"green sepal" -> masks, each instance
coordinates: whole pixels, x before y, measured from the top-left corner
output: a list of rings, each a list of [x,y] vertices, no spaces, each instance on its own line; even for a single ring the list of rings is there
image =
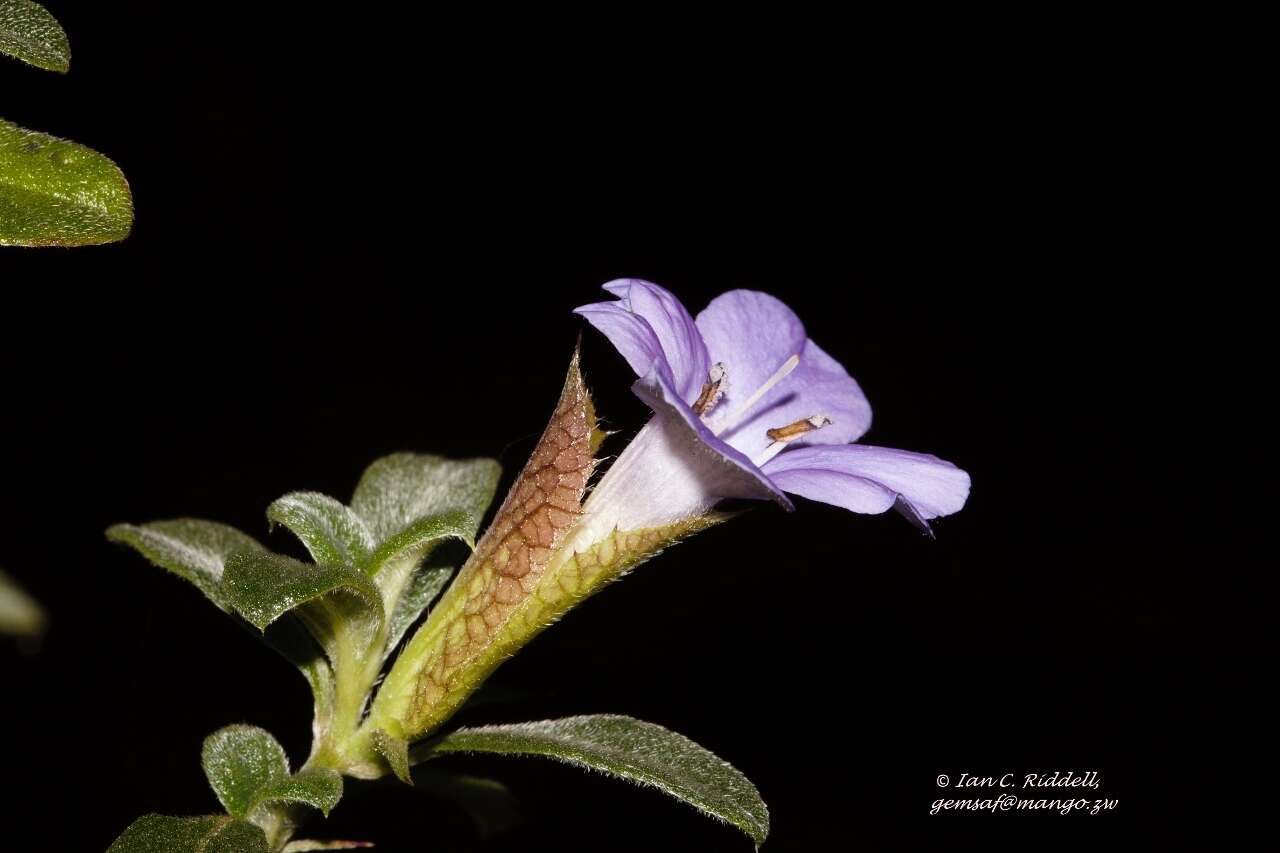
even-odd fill
[[[68,71],[71,57],[69,43],[65,32],[52,14],[39,4],[28,0],[0,0],[0,54],[6,54],[39,68],[64,73]]]
[[[106,853],[269,853],[266,837],[261,828],[249,822],[222,815],[212,815],[193,817],[176,817],[153,814],[136,819],[112,844]]]
[[[79,246],[109,243],[126,238],[133,223],[132,199],[128,183],[119,167],[105,156],[85,146],[46,134],[28,130],[0,119],[0,245],[33,246]]]
[[[656,788],[706,814],[735,826],[761,845],[769,832],[769,813],[757,790],[743,774],[690,739],[651,723],[616,715],[593,715],[535,722],[460,729],[413,751],[415,761],[454,752],[544,756]]]
[[[248,621],[261,631],[284,614],[311,602],[328,597],[354,602],[354,611],[362,611],[380,623],[383,617],[381,597],[376,587],[366,576],[351,567],[333,564],[319,565],[305,563],[270,551],[251,554],[235,554],[228,559],[223,580],[223,587],[230,604]]]
[[[295,534],[308,550],[315,562],[345,565],[363,569],[374,546],[372,535],[359,515],[335,499],[316,492],[293,492],[282,497],[268,506],[267,515],[270,522],[280,524]]]
[[[370,737],[375,750],[385,759],[396,777],[401,781],[409,785],[413,784],[410,768],[410,762],[408,745],[405,740],[382,729],[376,729]]]
[[[195,585],[219,608],[229,612],[233,608],[224,588],[223,579],[227,559],[235,553],[262,553],[265,549],[255,539],[230,526],[200,519],[181,518],[138,525],[118,524],[107,529],[106,535],[109,540],[130,546],[152,563],[181,577]]]

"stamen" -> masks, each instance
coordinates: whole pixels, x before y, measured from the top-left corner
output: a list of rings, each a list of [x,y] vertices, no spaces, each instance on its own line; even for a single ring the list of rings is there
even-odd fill
[[[818,415],[799,420],[786,426],[767,430],[765,435],[775,441],[787,442],[806,433],[819,429],[832,423],[827,416]]]
[[[714,434],[719,435],[736,425],[747,412],[769,391],[793,371],[798,364],[800,359],[799,354],[794,354],[784,362],[772,376],[727,418],[723,424],[716,429]]]
[[[756,467],[761,467],[777,455],[782,450],[786,447],[786,442],[782,441],[774,441],[769,445],[756,457],[751,460]]]
[[[699,396],[692,406],[694,412],[700,416],[704,416],[712,410],[722,397],[724,392],[723,386],[727,377],[727,373],[724,363],[717,362],[709,369],[709,381],[705,383]]]
[[[804,418],[786,426],[767,430],[766,434],[772,441],[752,462],[758,467],[762,466],[773,458],[786,447],[789,442],[805,434],[822,428],[832,423],[831,419],[822,415],[816,415],[808,418]]]

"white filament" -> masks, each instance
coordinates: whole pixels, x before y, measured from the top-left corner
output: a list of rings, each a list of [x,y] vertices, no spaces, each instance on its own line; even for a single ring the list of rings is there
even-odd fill
[[[751,408],[767,393],[795,369],[799,362],[800,358],[799,354],[794,354],[783,363],[773,375],[730,415],[724,421],[713,433],[717,436],[734,427]]]

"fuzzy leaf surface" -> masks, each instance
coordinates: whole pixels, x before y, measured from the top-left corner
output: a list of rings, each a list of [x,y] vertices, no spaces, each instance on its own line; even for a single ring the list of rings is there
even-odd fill
[[[420,519],[456,512],[462,513],[456,524],[469,543],[473,542],[486,509],[492,501],[500,475],[500,467],[496,461],[484,458],[457,460],[428,454],[396,453],[377,460],[367,468],[356,488],[351,503],[352,510],[363,519],[379,546]]]
[[[656,788],[704,813],[738,827],[758,844],[764,843],[769,827],[768,810],[755,787],[740,771],[689,739],[654,724],[619,715],[590,715],[534,722],[460,729],[431,744],[425,754],[414,753],[418,758],[453,752],[543,756]]]
[[[210,785],[228,813],[235,818],[245,818],[258,803],[260,789],[288,778],[289,770],[287,756],[278,741],[266,730],[250,725],[232,725],[219,730],[206,738],[202,750],[202,764]]]
[[[416,573],[411,579],[390,618],[386,651],[388,655],[396,648],[408,630],[444,589],[453,573],[453,567],[442,566],[425,568]]]
[[[335,771],[325,768],[310,768],[263,786],[255,794],[252,808],[274,802],[287,802],[304,804],[317,809],[326,817],[341,799],[343,791],[342,777]]]
[[[133,219],[132,198],[128,184],[120,168],[105,156],[85,146],[46,134],[28,130],[0,119],[0,245],[35,246],[77,246],[103,244],[123,240],[130,231]]]
[[[151,562],[189,581],[202,591],[212,602],[225,611],[230,611],[231,605],[222,584],[227,558],[236,553],[261,553],[265,550],[255,539],[227,525],[198,519],[183,518],[140,525],[122,524],[114,525],[105,532],[109,540],[130,546]]]
[[[176,817],[154,814],[149,814],[136,820],[113,843],[106,853],[268,853],[266,837],[260,828],[248,822],[223,815],[213,815],[194,817]]]
[[[317,563],[330,563],[362,568],[366,563],[373,548],[372,536],[363,521],[355,512],[335,499],[316,492],[297,492],[288,494],[272,503],[267,511],[268,519],[287,528],[299,538]]]
[[[261,552],[234,554],[227,562],[223,586],[230,603],[250,623],[262,630],[284,614],[310,602],[329,596],[340,597],[345,600],[343,606],[353,611],[361,611],[371,619],[382,620],[382,604],[378,590],[365,575],[348,566],[308,564],[276,553]]]
[[[71,57],[69,44],[66,34],[55,18],[41,5],[31,0],[0,0],[0,54],[6,54],[42,69],[64,73],[68,71]]]

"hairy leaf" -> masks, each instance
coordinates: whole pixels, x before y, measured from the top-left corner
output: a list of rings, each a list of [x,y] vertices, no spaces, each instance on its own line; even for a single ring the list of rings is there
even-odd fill
[[[0,633],[20,635],[32,635],[40,633],[44,625],[44,615],[37,603],[4,574],[0,571]]]
[[[453,567],[426,567],[413,576],[404,592],[401,596],[389,621],[386,654],[391,654],[398,645],[407,631],[445,587],[453,573]]]
[[[274,802],[288,802],[309,805],[319,810],[327,817],[340,800],[343,792],[342,777],[335,771],[325,768],[311,768],[267,784],[257,790],[251,810],[259,806]]]
[[[27,130],[0,119],[0,245],[39,246],[78,246],[108,243],[124,239],[131,229],[133,218],[132,200],[128,184],[121,170],[110,159],[82,145],[45,134]]]
[[[222,582],[226,561],[232,555],[238,553],[261,553],[265,550],[256,540],[227,525],[196,519],[177,519],[139,525],[119,524],[106,530],[107,539],[132,547],[154,564],[182,577],[195,585],[222,610],[228,611],[232,608]]]
[[[372,536],[361,518],[349,508],[329,496],[313,492],[293,492],[273,502],[267,510],[268,519],[289,529],[301,540],[317,563],[329,563],[363,568],[373,548]]]
[[[474,531],[468,514],[462,511],[454,510],[417,519],[402,530],[382,543],[371,557],[369,564],[369,573],[376,576],[395,572],[398,565],[406,563],[414,566],[440,541],[447,538],[459,538],[472,545]]]
[[[259,790],[288,778],[289,770],[287,757],[282,747],[270,733],[258,727],[247,725],[232,725],[219,730],[206,738],[202,750],[202,764],[210,785],[227,812],[234,817],[245,818],[259,802]]]
[[[769,827],[768,811],[757,790],[741,772],[687,738],[656,725],[624,716],[594,715],[525,723],[460,729],[429,745],[422,753],[415,749],[414,758],[427,758],[437,754],[455,752],[545,756],[656,788],[708,815],[738,827],[760,845],[766,838]]]
[[[213,815],[194,817],[178,817],[150,814],[135,820],[112,845],[106,853],[267,853],[268,847],[264,833],[260,828],[248,822],[221,815]]]
[[[499,463],[490,459],[453,460],[438,456],[407,453],[397,453],[378,459],[366,469],[355,491],[351,504],[353,510],[365,521],[379,546],[421,518],[455,512],[464,513],[459,525],[469,543],[473,541],[485,511],[493,498],[500,474]]]
[[[202,763],[209,782],[219,800],[232,817],[256,820],[255,813],[262,806],[277,802],[301,803],[319,809],[326,817],[341,798],[343,787],[340,774],[325,768],[311,768],[290,776],[287,757],[282,747],[270,733],[258,727],[240,724],[225,727],[206,738],[202,751]]]
[[[378,590],[366,576],[347,566],[307,564],[279,554],[261,552],[250,554],[235,554],[227,562],[223,587],[232,606],[252,624],[262,630],[282,615],[309,602],[328,596],[342,596],[355,602],[354,611],[365,610],[378,620],[382,620],[382,605]]]
[[[55,18],[42,6],[30,0],[0,0],[0,54],[7,54],[42,69],[64,73],[68,71],[71,56],[67,36]]]

